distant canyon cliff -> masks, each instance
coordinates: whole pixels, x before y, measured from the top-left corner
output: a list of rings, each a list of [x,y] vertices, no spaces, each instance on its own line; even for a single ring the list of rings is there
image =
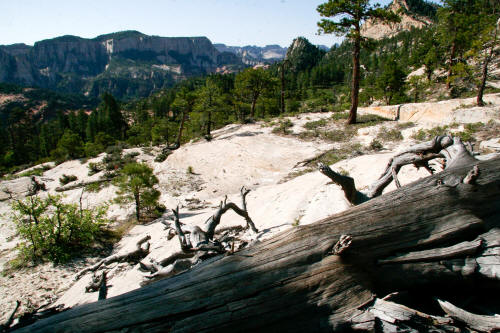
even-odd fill
[[[214,44],[216,49],[221,52],[229,52],[238,55],[246,65],[255,65],[268,62],[269,63],[280,61],[284,58],[287,52],[287,48],[279,45],[267,45],[263,47],[255,46],[228,46],[224,44]]]
[[[207,37],[168,37],[148,36],[136,31],[126,31],[100,36],[93,39],[86,39],[74,36],[64,36],[38,42],[31,46],[23,44],[6,45],[0,46],[0,82],[8,82],[17,84],[47,88],[70,93],[81,93],[91,96],[97,96],[107,90],[118,97],[128,97],[147,96],[152,90],[168,86],[187,77],[220,71],[230,71],[244,67],[244,63],[235,53],[218,51]]]

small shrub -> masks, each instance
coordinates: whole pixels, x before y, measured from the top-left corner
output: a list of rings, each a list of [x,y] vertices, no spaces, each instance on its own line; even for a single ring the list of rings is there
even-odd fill
[[[377,135],[377,139],[378,139],[384,142],[391,141],[399,141],[403,140],[403,137],[401,133],[398,129],[388,129],[385,127],[381,127]]]
[[[446,133],[449,127],[445,125],[446,126],[440,127],[442,126],[437,126],[433,128],[426,130],[420,129],[415,133],[411,136],[413,139],[420,141],[424,141],[432,139],[437,136],[442,135]]]
[[[188,166],[186,172],[187,174],[192,175],[194,174],[194,170],[192,166]]]
[[[292,224],[292,226],[297,227],[300,225],[300,222],[303,216],[301,215],[299,215],[299,216],[295,218]]]
[[[39,177],[43,175],[43,174],[46,169],[43,168],[43,167],[40,167],[24,172],[19,175],[19,177],[24,177],[39,176]]]
[[[323,127],[327,125],[327,123],[326,119],[322,119],[315,121],[311,121],[304,124],[303,127],[309,130],[313,130],[319,127]]]
[[[357,117],[357,122],[354,126],[361,127],[368,127],[376,125],[383,122],[390,121],[387,119],[379,116],[377,115],[367,114],[365,115],[361,115]]]
[[[427,136],[426,130],[420,129],[418,131],[412,134],[411,138],[416,139],[414,140],[422,141],[426,140]]]
[[[349,117],[349,113],[347,112],[334,112],[331,117],[334,120],[341,120],[348,119]]]
[[[105,184],[108,184],[105,182],[96,182],[88,184],[85,187],[85,191],[93,193],[98,193],[102,188]]]
[[[162,152],[156,156],[154,160],[155,162],[160,163],[166,160],[166,159],[169,155],[169,154]]]
[[[62,177],[59,178],[59,181],[61,185],[65,185],[69,183],[77,180],[77,176],[73,175],[69,175],[63,174]]]
[[[266,120],[262,125],[261,123],[261,127],[265,128],[266,127],[272,127],[276,125],[277,123],[274,121]]]
[[[321,136],[321,132],[317,129],[313,129],[315,130],[310,130],[301,132],[297,134],[297,137],[304,140],[310,139],[317,138]]]
[[[402,130],[414,127],[415,125],[415,123],[411,122],[405,122],[403,123],[398,123],[396,126],[397,129]]]
[[[354,137],[357,133],[357,128],[352,126],[349,126],[341,130],[334,130],[322,132],[320,136],[322,139],[334,142],[344,142],[349,140]]]
[[[123,149],[127,148],[127,145],[123,143],[119,143],[119,144],[109,146],[106,148],[106,152],[107,154],[111,154],[116,153],[121,155],[123,150]]]
[[[110,150],[111,152],[106,155],[103,160],[105,166],[105,170],[109,172],[108,175],[109,176],[117,172],[122,169],[124,165],[136,162],[136,158],[134,158],[140,154],[138,152],[134,152],[128,153],[122,156],[122,150],[118,146],[113,146],[114,148]]]
[[[111,180],[117,176],[118,175],[117,171],[110,171],[108,170],[104,172],[104,173],[100,178],[100,179],[107,180]]]
[[[479,122],[475,123],[469,123],[464,125],[465,132],[466,131],[471,133],[475,133],[480,130],[485,126],[482,122]]]
[[[339,168],[338,169],[338,173],[343,176],[349,176],[349,171],[344,169],[341,167]]]
[[[89,168],[88,175],[89,176],[91,176],[100,172],[104,170],[105,166],[104,167],[103,163],[96,163],[90,162],[88,165],[88,170]]]
[[[124,157],[126,159],[133,159],[138,156],[140,155],[140,153],[136,151],[132,151],[132,152],[125,154]]]
[[[383,149],[383,146],[381,142],[375,139],[373,139],[370,144],[369,146],[370,150],[377,151],[379,151]]]
[[[19,200],[12,203],[13,217],[18,233],[24,241],[20,245],[20,249],[24,258],[32,260],[41,259],[47,259],[56,263],[64,262],[83,249],[89,247],[101,231],[101,228],[108,222],[105,218],[107,208],[103,206],[91,210],[79,208],[76,204],[63,204],[60,196],[49,196],[43,200],[35,196],[30,197],[23,201]]]
[[[151,156],[153,155],[152,150],[153,152],[153,148],[151,147],[143,147],[142,150],[143,153],[147,155]]]
[[[292,132],[289,130],[292,126],[293,128],[293,122],[289,119],[288,118],[284,120],[280,120],[277,127],[273,128],[272,133],[277,134],[289,134]]]

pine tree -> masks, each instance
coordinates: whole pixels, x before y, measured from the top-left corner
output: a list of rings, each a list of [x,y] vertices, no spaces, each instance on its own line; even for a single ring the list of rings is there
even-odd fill
[[[123,203],[133,201],[135,204],[136,215],[137,221],[140,221],[142,214],[145,210],[153,210],[158,204],[158,200],[160,196],[160,192],[153,187],[159,182],[157,177],[153,174],[153,170],[146,164],[133,162],[125,165],[121,171],[121,176],[116,179],[115,183],[119,188],[117,201]]]
[[[221,90],[213,78],[211,76],[206,79],[204,86],[197,90],[197,103],[195,109],[203,114],[205,131],[205,137],[208,141],[211,137],[211,131],[213,122],[212,120],[212,116],[215,111],[220,103]]]
[[[264,91],[268,89],[272,89],[276,83],[270,75],[269,72],[261,68],[256,69],[250,68],[238,74],[235,80],[235,87],[236,93],[242,101],[249,102],[251,103],[250,116],[253,120],[255,117],[256,104],[259,98]]]
[[[317,10],[322,17],[333,18],[339,18],[339,20],[322,19],[318,24],[320,33],[332,33],[338,36],[345,36],[351,41],[353,46],[352,57],[352,67],[351,106],[348,119],[347,124],[352,124],[356,123],[356,119],[359,95],[360,73],[360,55],[363,38],[361,35],[361,23],[369,19],[375,19],[384,22],[396,22],[400,18],[393,12],[379,8],[378,5],[371,5],[369,0],[331,0],[318,6]]]
[[[393,58],[387,61],[384,65],[382,73],[377,77],[376,82],[378,88],[382,91],[386,104],[390,105],[393,99],[396,94],[402,94],[402,92],[405,82],[406,75]]]
[[[120,110],[119,104],[112,95],[108,93],[104,93],[102,96],[102,102],[99,110],[98,117],[98,127],[99,131],[104,131],[111,135],[117,139],[124,139],[127,125]]]

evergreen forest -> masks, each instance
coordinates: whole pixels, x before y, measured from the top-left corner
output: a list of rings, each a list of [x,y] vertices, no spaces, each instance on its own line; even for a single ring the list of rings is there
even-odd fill
[[[353,39],[348,37],[340,45],[336,44],[327,52],[311,44],[307,39],[300,37],[290,46],[286,59],[281,62],[228,74],[213,74],[187,79],[170,88],[155,91],[147,98],[120,101],[107,92],[97,101],[83,96],[65,95],[35,88],[28,89],[9,84],[0,84],[0,92],[7,94],[24,94],[25,99],[33,101],[40,100],[49,101],[37,112],[27,103],[4,103],[0,110],[0,173],[5,174],[35,163],[92,157],[104,151],[110,146],[140,146],[182,143],[195,139],[211,139],[211,131],[231,123],[247,123],[295,113],[328,111],[345,112],[351,105],[351,80]],[[494,54],[498,39],[496,26],[500,8],[496,0],[446,0],[440,6],[422,1],[408,1],[411,12],[431,18],[434,23],[423,28],[403,31],[392,37],[378,40],[363,39],[360,55],[361,70],[360,75],[359,106],[386,105],[470,96],[476,96],[481,89],[487,92],[495,89],[483,87],[484,65]]]

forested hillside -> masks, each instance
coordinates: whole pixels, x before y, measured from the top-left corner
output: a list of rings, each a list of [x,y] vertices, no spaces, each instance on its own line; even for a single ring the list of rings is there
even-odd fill
[[[72,98],[61,104],[59,99],[51,99],[43,109],[47,116],[43,116],[27,103],[2,104],[0,143],[0,168],[4,173],[17,166],[47,160],[62,161],[69,158],[91,157],[118,143],[131,146],[153,144],[184,142],[203,136],[208,140],[212,130],[233,122],[244,122],[298,112],[345,110],[350,106],[350,96],[352,57],[352,42],[348,39],[326,52],[311,44],[304,38],[298,38],[290,45],[285,61],[263,68],[247,69],[235,74],[214,74],[186,80],[143,99],[121,102],[108,93],[103,94],[97,108],[85,98]],[[498,32],[495,26],[499,16],[498,3],[490,0],[472,0],[468,1],[448,0],[437,11],[434,24],[423,28],[404,31],[393,37],[379,40],[364,40],[360,58],[362,67],[359,100],[361,106],[392,104],[478,95],[496,89],[485,85],[486,81],[498,74]],[[429,11],[431,7],[417,1],[410,1],[410,10]],[[19,93],[21,88],[5,86],[3,93]]]

